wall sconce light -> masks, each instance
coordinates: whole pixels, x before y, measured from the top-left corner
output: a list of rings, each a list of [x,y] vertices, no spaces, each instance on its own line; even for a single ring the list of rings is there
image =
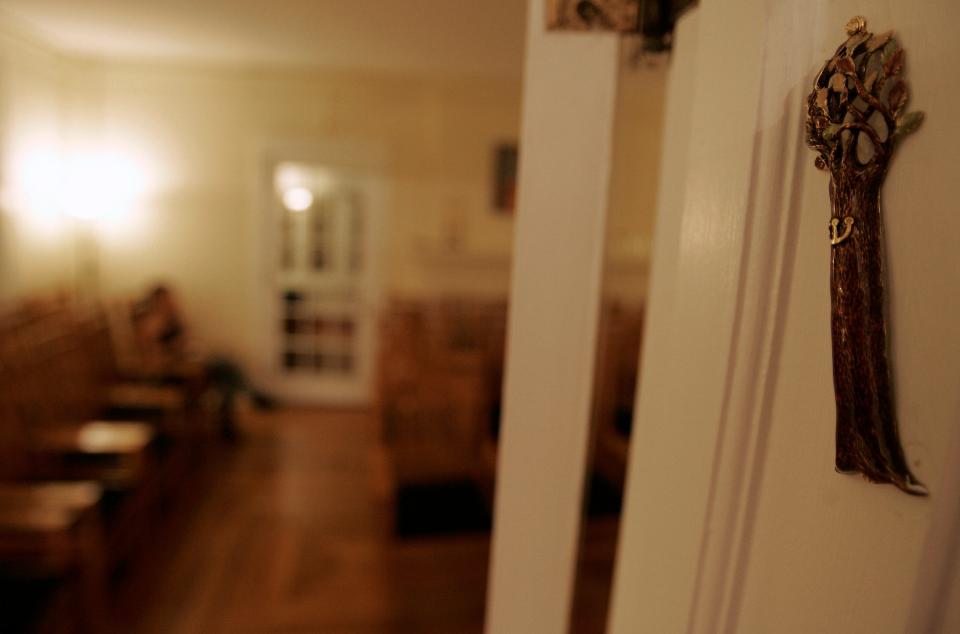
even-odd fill
[[[282,198],[284,206],[291,212],[302,212],[310,208],[314,201],[313,193],[307,188],[300,186],[287,188],[283,193]]]
[[[99,152],[95,153],[81,153],[70,158],[65,167],[62,208],[65,213],[75,218],[88,221],[115,220],[131,211],[144,188],[145,173],[130,158],[112,153]]]
[[[147,173],[137,157],[129,153],[95,150],[75,152],[64,160],[61,175],[60,208],[65,215],[74,219],[75,269],[77,292],[80,297],[97,298],[100,286],[100,234],[127,223],[137,208],[146,189]]]

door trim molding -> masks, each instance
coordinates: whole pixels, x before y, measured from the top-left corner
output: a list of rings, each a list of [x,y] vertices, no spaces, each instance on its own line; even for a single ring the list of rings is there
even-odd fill
[[[813,291],[811,273],[792,270],[829,256],[829,241],[811,239],[813,162],[803,144],[801,105],[826,43],[819,25],[839,10],[825,3],[736,2],[730,5],[703,2],[695,11],[701,28],[694,33],[696,77],[682,95],[696,103],[686,120],[690,140],[673,125],[665,147],[680,141],[689,144],[689,165],[665,162],[665,169],[684,173],[663,180],[683,189],[687,198],[676,205],[675,196],[661,187],[651,285],[651,302],[630,460],[609,632],[617,634],[638,632],[735,633],[751,618],[776,619],[776,614],[749,611],[747,593],[767,596],[762,583],[788,571],[772,571],[756,558],[779,546],[775,534],[759,531],[790,501],[770,478],[775,466],[770,451],[791,451],[773,443],[798,439],[802,431],[778,428],[778,422],[795,422],[802,417],[783,417],[784,407],[801,404],[807,385],[785,387],[785,354],[793,355],[798,343],[786,338],[803,329],[807,315],[793,315],[789,305],[824,297],[829,287]],[[899,517],[910,507],[911,541],[900,554],[896,619],[905,619],[908,632],[954,631],[960,624],[960,522],[960,429],[956,429],[942,475],[926,510],[871,489],[863,508]],[[834,474],[817,471],[811,479],[832,484],[805,504],[855,499],[867,486],[855,481],[833,484]],[[677,62],[690,50],[681,18],[674,55]],[[939,460],[949,435],[927,449],[927,463]],[[823,545],[840,547],[827,525],[818,535]],[[818,446],[826,446],[826,420],[818,419]],[[960,402],[940,404],[960,421]],[[711,92],[718,77],[723,77],[722,99]],[[668,224],[678,234],[671,242],[661,233]],[[926,543],[914,545],[917,530],[926,530]],[[729,45],[729,32],[743,34],[735,47]],[[828,338],[828,312],[823,312],[823,338]],[[844,595],[836,595],[834,610],[843,610]],[[936,247],[946,254],[948,240],[940,238]],[[669,98],[673,100],[677,81],[672,76]],[[901,14],[914,15],[915,9],[903,7]],[[802,483],[805,473],[790,471]]]
[[[716,452],[689,626],[690,632],[736,632],[740,601],[765,463],[767,443],[783,338],[797,240],[805,150],[802,140],[800,101],[786,106],[782,120],[757,132],[753,155],[734,324]]]
[[[738,117],[726,123],[729,130],[715,131],[725,115],[713,105],[695,106],[687,124],[692,128],[690,163],[679,179],[686,189],[678,243],[668,255],[655,247],[654,286],[658,284],[664,260],[676,260],[672,292],[679,298],[675,306],[664,307],[652,293],[650,327],[636,410],[640,423],[636,424],[629,466],[625,528],[649,507],[679,515],[695,526],[666,534],[667,524],[646,526],[647,534],[635,536],[625,531],[618,558],[610,632],[618,634],[635,631],[636,622],[645,622],[663,631],[736,632],[764,466],[796,249],[806,151],[802,139],[802,88],[783,76],[785,50],[767,52],[767,13],[763,3],[746,4],[737,15],[706,2],[696,10],[698,24],[711,26],[695,32],[696,74],[708,76],[727,75],[725,90]],[[663,472],[667,462],[651,452],[695,452],[681,462],[685,470],[700,462],[696,471],[683,472],[685,500],[672,500],[646,483]],[[698,279],[705,268],[727,266],[730,272],[708,276],[723,289],[713,297]],[[687,396],[707,401],[709,406],[689,407],[675,401],[676,384],[701,392]],[[669,368],[670,358],[693,359],[701,355],[710,369]],[[759,36],[745,39],[740,49],[723,46],[733,28]],[[690,568],[661,575],[669,585],[642,577],[657,576],[670,564]],[[688,315],[717,308],[709,325]],[[666,391],[650,384],[652,375],[665,373]],[[692,427],[686,440],[669,428],[680,425]],[[712,346],[703,353],[678,337],[692,337],[699,346]],[[660,206],[658,232],[666,214],[677,211]],[[654,620],[642,617],[656,606],[661,614]],[[663,350],[651,338],[671,340]],[[705,130],[712,130],[709,142],[699,138]],[[672,311],[672,318],[656,317],[663,311]],[[735,56],[737,72],[728,71]],[[629,584],[633,597],[623,594]],[[723,164],[722,170],[704,168]]]
[[[515,633],[564,634],[569,628],[589,439],[593,368],[596,350],[617,79],[618,39],[610,33],[563,34],[545,33],[544,0],[529,0],[528,13],[518,204],[515,223],[501,432],[497,460],[497,477],[485,630],[488,634]]]
[[[951,624],[954,628],[960,620],[960,581],[956,574],[960,566],[960,505],[955,502],[960,499],[960,425],[955,425],[953,437],[947,452],[943,477],[934,490],[940,503],[935,505],[930,527],[917,571],[913,594],[905,633],[933,633],[949,631]],[[960,421],[960,401],[958,401],[954,421]]]

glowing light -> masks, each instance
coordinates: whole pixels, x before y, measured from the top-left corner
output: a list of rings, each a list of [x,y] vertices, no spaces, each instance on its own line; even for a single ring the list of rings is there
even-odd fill
[[[59,211],[59,200],[57,188],[61,178],[62,168],[58,149],[55,144],[44,139],[31,139],[22,143],[12,151],[16,159],[11,161],[9,179],[3,191],[3,203],[6,208],[16,215],[18,223],[29,232],[31,238],[46,239],[53,239],[61,235],[64,229]]]
[[[292,187],[285,190],[282,197],[284,205],[287,209],[293,212],[302,212],[309,208],[313,203],[314,197],[311,191],[304,187]]]
[[[78,445],[81,450],[90,453],[101,453],[115,451],[119,448],[141,448],[151,440],[151,433],[148,427],[134,422],[112,422],[94,421],[84,425],[77,434]]]
[[[36,147],[24,152],[13,165],[13,180],[17,183],[22,204],[29,209],[31,213],[42,212],[49,213],[56,210],[57,199],[52,186],[57,183],[61,173],[60,159],[55,148],[47,147]]]
[[[131,156],[108,152],[83,152],[70,157],[65,166],[62,194],[62,210],[69,215],[84,220],[116,220],[132,211],[145,188],[145,172]]]

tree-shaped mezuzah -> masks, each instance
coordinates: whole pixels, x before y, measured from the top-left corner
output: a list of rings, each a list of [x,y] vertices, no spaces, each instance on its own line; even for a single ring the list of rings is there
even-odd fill
[[[909,494],[926,495],[928,490],[912,475],[900,441],[889,365],[885,296],[884,234],[880,203],[881,190],[894,149],[905,136],[917,129],[924,117],[922,112],[906,112],[908,90],[903,78],[905,53],[891,32],[875,35],[867,31],[863,17],[854,17],[847,25],[847,39],[819,72],[807,101],[806,143],[817,152],[816,166],[830,173],[831,218],[828,225],[831,248],[831,322],[836,410],[836,468],[842,473],[860,473],[870,481],[893,484]]]

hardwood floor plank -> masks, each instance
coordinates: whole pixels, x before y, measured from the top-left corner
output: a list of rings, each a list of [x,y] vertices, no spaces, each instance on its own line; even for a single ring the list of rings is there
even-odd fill
[[[482,632],[489,534],[476,534],[400,539],[393,536],[391,501],[384,495],[374,420],[367,411],[282,410],[252,417],[243,441],[212,460],[198,480],[196,489],[162,530],[166,544],[129,574],[116,598],[125,620],[125,630],[135,634],[253,633],[370,634],[469,634]]]

